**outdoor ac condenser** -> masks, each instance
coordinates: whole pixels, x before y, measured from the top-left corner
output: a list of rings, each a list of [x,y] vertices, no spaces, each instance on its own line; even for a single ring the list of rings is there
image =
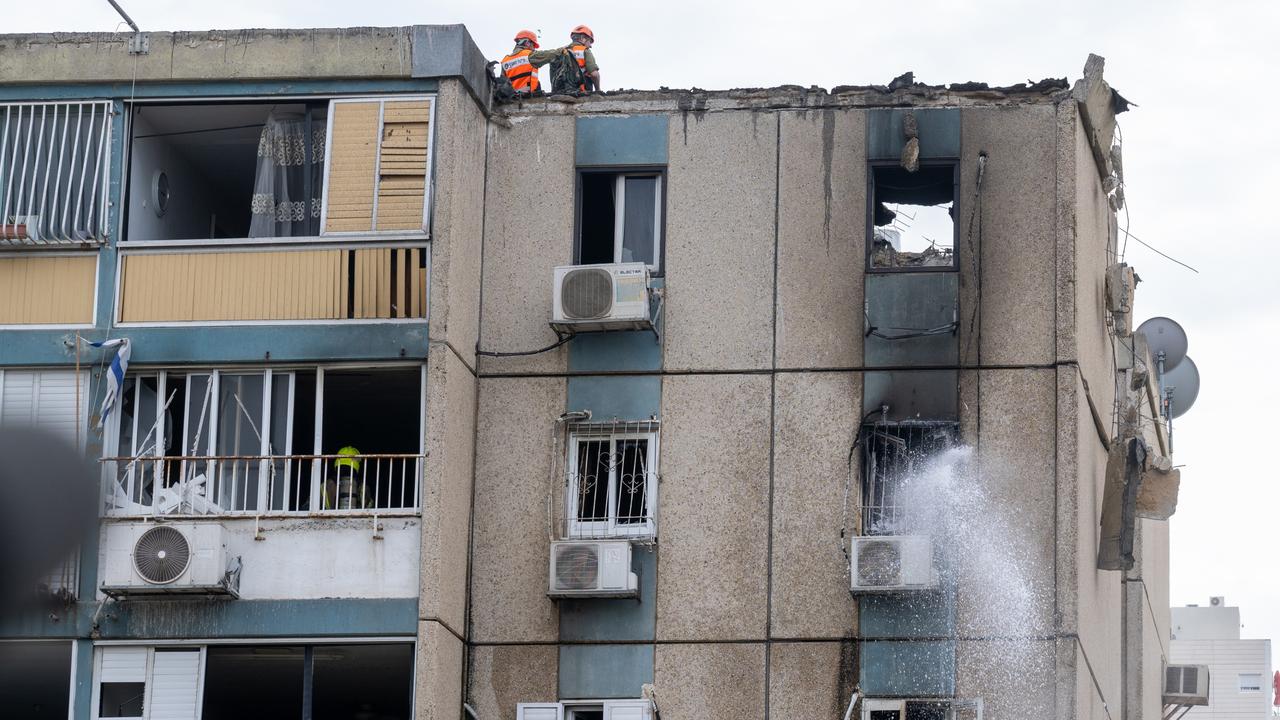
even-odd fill
[[[115,596],[136,595],[197,594],[238,596],[239,569],[227,552],[224,527],[217,523],[174,523],[131,522],[107,524],[105,532],[105,564],[101,587],[104,593]]]
[[[938,577],[934,565],[932,542],[927,536],[860,536],[853,538],[851,549],[851,590],[856,593],[870,593],[930,589],[938,586]]]
[[[629,263],[565,266],[554,268],[553,318],[550,326],[559,332],[579,332],[609,330],[646,330],[651,328],[648,269],[645,263]]]
[[[549,581],[549,596],[556,598],[583,597],[635,597],[638,593],[638,578],[631,568],[631,546],[628,540],[610,540],[606,541],[554,541],[551,546]]]
[[[1210,678],[1208,665],[1167,665],[1165,672],[1165,678],[1163,694],[1163,705],[1208,706]]]

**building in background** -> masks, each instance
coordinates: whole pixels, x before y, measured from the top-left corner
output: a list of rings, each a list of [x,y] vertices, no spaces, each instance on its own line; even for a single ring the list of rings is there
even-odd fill
[[[1270,639],[1242,639],[1240,608],[1226,605],[1223,596],[1211,597],[1209,606],[1191,605],[1171,608],[1171,637],[1168,660],[1172,664],[1208,666],[1210,680],[1208,706],[1194,707],[1186,714],[1188,718],[1253,720],[1272,717],[1274,690]]]
[[[101,522],[70,568],[53,573],[38,608],[0,620],[0,701],[40,717],[222,718],[269,710],[272,717],[545,720],[842,717],[852,701],[863,720],[1160,717],[1168,582],[1168,527],[1177,488],[1152,360],[1132,326],[1133,272],[1121,259],[1116,210],[1124,202],[1114,115],[1127,107],[1091,57],[1083,79],[994,88],[975,83],[709,92],[662,90],[492,107],[482,56],[460,25],[379,29],[0,36],[0,323],[4,420],[58,426],[101,462]],[[131,356],[115,404],[100,418],[112,354],[82,344],[127,337]]]

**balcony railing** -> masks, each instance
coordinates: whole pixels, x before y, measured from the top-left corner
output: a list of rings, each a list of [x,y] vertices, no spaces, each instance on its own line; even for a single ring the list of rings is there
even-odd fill
[[[321,455],[113,457],[103,459],[104,507],[108,516],[227,516],[345,514],[388,514],[417,512],[424,454]]]

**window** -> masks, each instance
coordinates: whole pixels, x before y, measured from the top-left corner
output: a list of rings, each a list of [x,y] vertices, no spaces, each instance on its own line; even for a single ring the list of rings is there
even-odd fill
[[[662,173],[653,171],[620,173],[584,171],[579,176],[579,228],[577,264],[592,264],[646,262],[651,272],[660,272],[662,260]]]
[[[653,537],[656,533],[657,475],[658,434],[651,423],[619,423],[597,426],[582,425],[573,429],[569,436],[568,453],[567,538]]]
[[[97,718],[202,718],[206,720],[239,720],[243,718],[302,718],[304,707],[310,707],[314,720],[347,720],[353,718],[377,718],[381,720],[409,720],[412,716],[413,692],[413,644],[404,642],[356,644],[288,645],[226,645],[155,647],[113,646],[100,648],[97,660]]]
[[[922,163],[917,172],[909,172],[898,165],[872,165],[870,169],[868,267],[872,270],[954,269],[956,265],[955,242],[956,235],[955,218],[958,164],[951,162],[938,164]]]
[[[112,108],[109,101],[0,104],[0,244],[26,245],[73,244],[105,241],[108,235],[107,195],[110,166],[110,132]]]
[[[1262,675],[1256,673],[1238,674],[1238,680],[1239,692],[1262,692]]]
[[[415,510],[422,468],[422,427],[423,367],[317,368],[137,373],[126,376],[115,418],[114,455],[103,461],[106,511],[112,515],[267,513],[305,513],[318,511]]]
[[[958,431],[958,424],[951,422],[916,422],[870,424],[864,426],[859,443],[861,450],[862,500],[862,535],[892,535],[909,533],[911,520],[901,498],[905,482],[929,458],[954,444]]]
[[[313,102],[163,105],[135,105],[131,115],[126,238],[130,240],[192,240],[258,237],[301,237],[318,235],[325,162],[326,101]]]
[[[6,716],[37,720],[67,720],[70,699],[73,647],[69,642],[0,642],[0,708],[4,708]]]
[[[71,443],[78,443],[82,447],[86,439],[86,426],[89,401],[87,373],[81,373],[78,380],[74,371],[40,371],[0,370],[0,425],[25,425],[39,427],[54,433]]]
[[[429,191],[432,101],[429,97],[399,97],[322,99],[263,102],[134,105],[131,118],[126,238],[132,241],[261,238],[307,238],[333,234],[365,234],[385,232],[420,235],[425,234]]]

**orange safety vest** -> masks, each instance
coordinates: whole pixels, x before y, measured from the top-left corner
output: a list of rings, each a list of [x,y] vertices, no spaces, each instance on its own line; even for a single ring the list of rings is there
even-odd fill
[[[573,44],[569,48],[576,60],[580,68],[585,76],[585,52],[587,48],[585,45]],[[579,85],[579,92],[586,92],[587,89],[585,85]]]
[[[529,49],[521,49],[503,58],[501,66],[503,71],[517,92],[526,94],[539,91],[540,85],[537,69],[533,67],[528,58],[533,52]]]

